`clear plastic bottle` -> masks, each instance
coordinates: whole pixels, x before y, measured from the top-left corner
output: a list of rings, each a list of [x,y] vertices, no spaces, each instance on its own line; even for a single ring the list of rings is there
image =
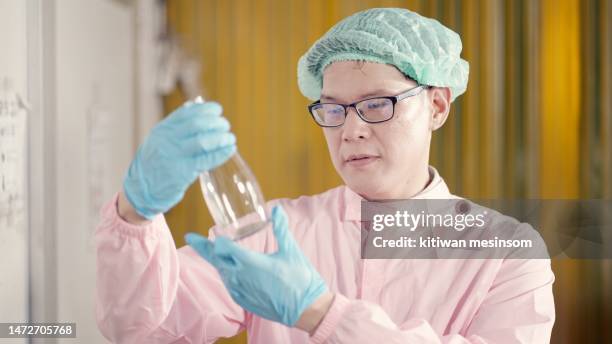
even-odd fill
[[[214,169],[202,173],[199,178],[201,189],[208,208],[216,224],[214,230],[216,236],[225,236],[236,241],[251,235],[265,228],[269,222],[265,210],[265,201],[258,183],[250,169],[237,151],[228,161]],[[202,97],[197,97],[193,102],[203,102]]]

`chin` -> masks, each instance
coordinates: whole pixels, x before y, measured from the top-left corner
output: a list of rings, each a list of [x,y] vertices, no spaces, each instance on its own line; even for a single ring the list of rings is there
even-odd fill
[[[353,191],[368,200],[381,199],[386,199],[385,194],[389,194],[385,190],[385,186],[380,184],[376,182],[376,178],[372,177],[368,178],[344,178],[345,184]]]
[[[385,195],[389,195],[394,186],[392,185],[388,185],[388,174],[383,173],[381,167],[364,170],[355,170],[345,167],[337,170],[345,184],[353,191],[363,197],[369,200],[378,199],[385,199]]]

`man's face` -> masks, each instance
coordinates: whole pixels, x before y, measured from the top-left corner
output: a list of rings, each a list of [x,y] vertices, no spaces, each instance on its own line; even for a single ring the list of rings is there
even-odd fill
[[[396,102],[393,119],[380,123],[367,123],[360,119],[352,106],[348,111],[345,123],[338,128],[323,128],[333,164],[345,183],[354,191],[367,199],[408,198],[421,191],[429,180],[428,165],[431,134],[434,128],[432,116],[434,107],[428,90],[424,90],[418,95]],[[377,96],[395,96],[416,86],[415,82],[406,78],[399,70],[390,65],[366,62],[361,65],[354,61],[333,62],[324,70],[321,103],[329,102],[347,104]]]

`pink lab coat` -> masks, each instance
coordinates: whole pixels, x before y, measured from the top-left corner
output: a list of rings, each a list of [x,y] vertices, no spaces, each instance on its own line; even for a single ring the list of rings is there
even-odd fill
[[[267,206],[280,202],[288,215],[291,229],[297,242],[335,295],[332,306],[312,336],[303,331],[263,319],[245,311],[231,299],[215,269],[188,246],[177,249],[163,216],[157,216],[151,224],[144,226],[130,225],[118,216],[116,208],[117,196],[102,209],[102,222],[96,232],[97,258],[97,283],[96,316],[99,328],[106,338],[116,343],[210,343],[221,337],[228,337],[246,329],[251,343],[548,343],[555,317],[552,289],[554,278],[548,259],[477,260],[407,259],[383,260],[360,258],[360,197],[344,185],[318,195],[272,201]],[[429,168],[434,180],[415,198],[454,198],[435,169]],[[275,242],[271,230],[246,238],[244,244],[256,250],[270,252],[275,251]]]

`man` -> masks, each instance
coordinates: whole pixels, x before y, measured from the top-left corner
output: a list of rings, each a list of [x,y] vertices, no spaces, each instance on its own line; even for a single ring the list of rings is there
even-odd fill
[[[273,232],[259,232],[237,244],[221,236],[213,241],[191,232],[185,237],[190,246],[177,250],[161,213],[173,207],[200,172],[221,165],[235,150],[235,141],[217,103],[186,104],[159,124],[142,145],[128,172],[123,191],[104,210],[104,220],[97,233],[98,255],[98,289],[97,316],[100,329],[109,339],[121,342],[197,343],[210,342],[247,328],[250,343],[304,343],[308,341],[338,343],[421,343],[548,342],[554,319],[554,308],[551,287],[554,279],[548,259],[428,260],[376,260],[360,259],[360,203],[362,199],[454,198],[435,169],[428,166],[431,134],[445,123],[452,101],[467,88],[467,63],[460,58],[461,44],[458,35],[432,20],[403,9],[372,9],[358,13],[338,23],[301,58],[298,67],[299,87],[306,96],[316,101],[309,108],[315,122],[323,128],[333,164],[346,184],[316,196],[270,201]]]

